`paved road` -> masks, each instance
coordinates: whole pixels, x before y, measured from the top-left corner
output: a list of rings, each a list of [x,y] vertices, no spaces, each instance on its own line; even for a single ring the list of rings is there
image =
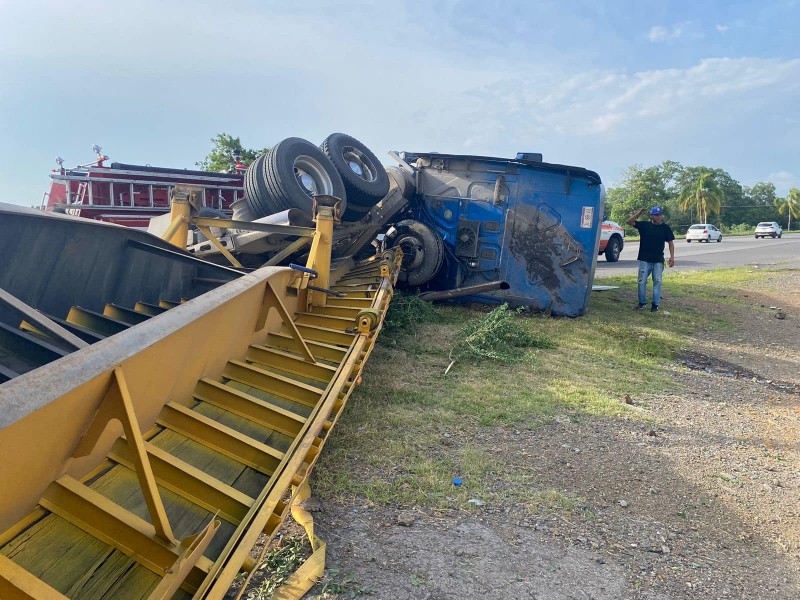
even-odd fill
[[[712,242],[708,243],[693,242],[689,243],[682,239],[675,240],[676,270],[704,270],[718,268],[726,268],[751,265],[779,265],[783,267],[800,268],[800,233],[783,234],[781,239],[756,239],[752,236],[733,237],[724,235],[721,243]],[[637,255],[639,246],[639,242],[626,242],[618,263],[608,263],[602,255],[598,257],[596,277],[636,273],[638,266]]]

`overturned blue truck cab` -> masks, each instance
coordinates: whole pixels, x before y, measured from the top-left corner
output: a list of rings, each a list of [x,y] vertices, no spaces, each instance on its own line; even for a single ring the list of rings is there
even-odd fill
[[[400,153],[415,184],[415,192],[411,207],[414,220],[400,221],[388,235],[404,249],[406,270],[402,279],[425,299],[507,303],[558,316],[578,317],[587,311],[596,264],[606,192],[597,173],[583,168],[542,162],[541,154],[522,153],[511,159],[431,153]]]

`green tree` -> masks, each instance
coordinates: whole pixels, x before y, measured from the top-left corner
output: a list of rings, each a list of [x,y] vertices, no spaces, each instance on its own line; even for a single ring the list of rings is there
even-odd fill
[[[246,164],[249,164],[259,156],[267,152],[269,148],[257,149],[259,150],[243,148],[239,137],[234,137],[226,133],[220,133],[210,140],[213,144],[212,149],[202,161],[196,162],[196,166],[202,170],[220,172],[227,172],[235,162],[234,155],[237,151],[240,155],[240,160]]]
[[[787,229],[791,231],[792,216],[796,219],[800,219],[800,190],[797,188],[792,188],[785,199],[778,199],[774,202],[779,215],[784,216],[784,215],[788,216],[788,224]]]
[[[740,223],[744,224],[753,225],[761,221],[769,221],[775,218],[777,197],[775,185],[770,182],[758,182],[750,188],[744,187],[744,202],[745,208],[739,209],[736,213],[736,220],[731,222],[736,224]]]
[[[623,179],[618,186],[609,189],[607,193],[605,216],[620,223],[624,223],[632,213],[641,208],[656,205],[667,205],[674,196],[673,184],[676,176],[683,168],[680,164],[672,161],[666,161],[661,164],[645,168],[640,165],[633,165],[624,172]]]
[[[694,166],[685,168],[677,177],[676,185],[678,192],[678,205],[689,211],[689,220],[696,222],[701,219],[710,219],[710,213],[715,213],[719,215],[719,226],[735,224],[742,221],[742,207],[746,204],[744,190],[739,182],[732,178],[726,171],[705,166]],[[716,187],[720,193],[720,202],[718,210],[706,211],[704,217],[702,211],[698,210],[697,205],[693,202],[687,205],[680,200],[680,195],[686,191],[694,189],[700,177],[707,172],[711,174],[709,178],[713,180],[712,186]]]
[[[725,200],[725,194],[716,180],[714,170],[704,170],[696,175],[683,179],[679,185],[679,194],[677,200],[679,207],[684,211],[689,209],[696,210],[701,222],[706,223],[710,215],[714,213],[718,214]]]

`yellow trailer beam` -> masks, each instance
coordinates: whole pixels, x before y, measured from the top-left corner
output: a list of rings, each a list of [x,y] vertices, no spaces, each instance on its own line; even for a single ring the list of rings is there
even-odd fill
[[[0,598],[50,600],[84,597],[113,599],[122,584],[128,597],[147,599],[221,599],[240,570],[254,568],[249,553],[263,531],[273,535],[291,507],[284,499],[303,487],[373,348],[399,268],[399,255],[344,266],[330,273],[330,235],[336,208],[321,204],[308,267],[318,272],[316,279],[290,268],[265,267],[188,301],[126,307],[108,305],[104,315],[75,308],[71,321],[108,337],[0,385],[0,479],[5,487],[0,497]],[[356,299],[338,298],[329,313],[326,292],[306,288],[333,286],[354,267],[359,277],[376,278],[376,284]],[[305,324],[303,315],[319,315],[326,327]]]

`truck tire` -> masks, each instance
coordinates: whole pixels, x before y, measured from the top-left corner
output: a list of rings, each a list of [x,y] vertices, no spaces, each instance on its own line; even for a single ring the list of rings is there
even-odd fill
[[[348,201],[347,208],[342,216],[342,220],[352,222],[361,220],[371,209],[371,207],[359,205],[352,203]]]
[[[377,158],[363,143],[348,135],[341,133],[333,133],[324,140],[320,147],[322,151],[330,160],[342,178],[347,193],[348,201],[353,205],[370,208],[377,204],[389,191],[389,179],[385,169]]]
[[[403,252],[402,266],[398,279],[409,286],[420,286],[433,279],[443,264],[444,258],[444,244],[442,238],[432,229],[420,221],[412,220],[403,220],[396,225],[397,234],[393,240],[392,247],[400,247]]]
[[[339,198],[342,211],[346,211],[347,198],[342,179],[328,158],[312,143],[300,138],[289,138],[282,141],[272,148],[264,158],[261,176],[266,194],[263,203],[268,210],[264,216],[293,208],[297,208],[309,214],[312,212],[313,195],[329,195]]]
[[[266,191],[264,187],[263,177],[262,173],[263,169],[263,165],[266,155],[261,155],[249,165],[245,173],[244,184],[244,191],[246,203],[251,212],[256,219],[270,214],[266,199]]]
[[[621,247],[620,240],[617,236],[612,236],[609,240],[607,244],[606,248],[604,252],[605,256],[607,262],[617,262],[619,259],[621,251]]]

